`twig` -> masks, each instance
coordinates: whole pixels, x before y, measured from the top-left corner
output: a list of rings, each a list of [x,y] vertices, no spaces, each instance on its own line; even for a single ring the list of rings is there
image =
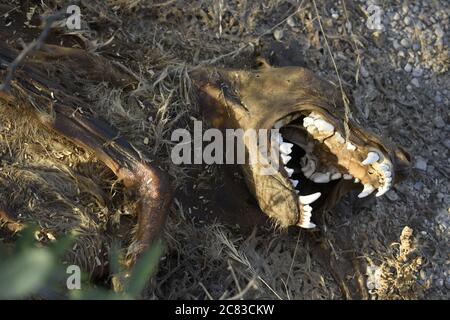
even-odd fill
[[[349,101],[345,93],[339,71],[334,58],[333,54],[329,45],[327,37],[323,27],[317,5],[315,0],[312,0],[316,14],[319,25],[325,41],[326,46],[330,56],[337,76],[340,89],[344,105],[345,111],[344,121],[345,137],[347,141],[349,137],[349,113],[350,115]]]
[[[17,67],[24,61],[27,56],[33,52],[42,48],[54,22],[58,21],[70,15],[65,12],[61,11],[53,15],[45,17],[43,20],[44,22],[44,28],[38,38],[32,41],[29,45],[25,47],[12,63],[10,63],[8,67],[6,76],[3,84],[0,85],[0,91],[10,92],[10,85]]]
[[[353,32],[352,28],[350,28],[350,36],[352,40],[354,49],[356,56],[356,69],[355,80],[358,85],[360,68],[361,66],[361,57],[359,53],[359,50],[358,45],[355,39],[355,36]],[[341,0],[347,24],[348,23],[350,23],[349,18],[348,11],[346,5],[345,0]]]
[[[294,12],[290,14],[279,22],[267,30],[263,32],[256,37],[254,41],[247,43],[240,47],[239,48],[227,53],[211,59],[202,61],[200,62],[199,66],[194,68],[195,69],[205,64],[213,64],[217,62],[218,61],[230,56],[234,56],[241,52],[243,50],[250,46],[254,46],[254,43],[257,43],[261,38],[269,33],[270,33],[275,29],[287,21],[288,19],[292,17],[303,9],[303,4],[304,0],[302,0],[302,1]]]

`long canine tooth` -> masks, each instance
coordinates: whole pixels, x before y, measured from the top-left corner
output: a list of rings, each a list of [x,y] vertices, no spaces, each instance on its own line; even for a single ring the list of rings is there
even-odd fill
[[[336,132],[334,136],[335,136],[336,141],[341,144],[344,144],[345,142],[345,140],[339,132]]]
[[[287,155],[291,153],[293,145],[294,144],[288,143],[283,142],[283,143],[280,144],[280,151],[285,154]]]
[[[313,121],[316,127],[317,127],[319,131],[326,132],[334,132],[334,126],[326,121],[322,119],[317,119]]]
[[[301,204],[308,205],[314,202],[321,197],[321,193],[319,192],[308,195],[304,196],[300,196],[299,199]]]
[[[379,197],[383,195],[388,191],[389,191],[389,187],[383,187],[381,188],[380,188],[376,194],[376,197]]]
[[[284,164],[287,164],[292,158],[291,156],[283,154],[282,152],[280,155]]]
[[[354,177],[350,174],[344,174],[343,177],[343,179],[348,180],[354,179],[352,178]]]
[[[295,170],[287,167],[284,167],[289,177],[291,177],[294,171]]]
[[[356,178],[354,179],[354,183],[359,183],[360,181],[360,179]]]
[[[315,183],[326,183],[330,182],[330,174],[328,173],[316,173],[312,175],[311,178]]]
[[[363,161],[362,162],[363,165],[368,165],[378,161],[380,158],[380,156],[375,152],[369,152],[366,159]]]
[[[346,148],[348,149],[346,150],[354,151],[356,150],[356,146],[351,143],[352,142],[347,142]]]
[[[340,173],[335,173],[331,175],[331,180],[336,180],[341,178],[342,176],[342,174]]]
[[[358,198],[362,198],[366,197],[372,193],[375,189],[372,185],[368,184],[367,184],[363,186],[365,187],[364,188],[363,190],[358,196]]]
[[[314,124],[314,119],[310,117],[305,117],[303,120],[303,126],[306,127],[310,126],[310,125]]]
[[[294,180],[290,179],[291,182],[294,188],[298,185],[299,181],[298,180]]]
[[[309,221],[306,221],[301,224],[299,226],[305,229],[311,229],[316,227],[317,226],[313,223]]]

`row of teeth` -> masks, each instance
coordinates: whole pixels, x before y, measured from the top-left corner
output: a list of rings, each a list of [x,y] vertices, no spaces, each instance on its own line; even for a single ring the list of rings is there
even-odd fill
[[[310,153],[312,146],[310,145],[305,147],[306,155],[301,160],[302,171],[305,176],[316,183],[327,183],[331,181],[340,179],[349,180],[354,179],[355,184],[360,182],[359,178],[355,178],[350,174],[342,174],[335,168],[330,172],[316,172],[316,163],[319,161]],[[360,163],[365,166],[371,166],[378,172],[383,174],[380,180],[380,186],[376,194],[377,198],[388,192],[392,185],[392,165],[389,160],[382,156],[382,153],[378,151],[370,151],[365,159]],[[358,148],[350,142],[345,140],[339,132],[336,132],[334,126],[323,119],[317,114],[313,112],[303,119],[303,125],[311,135],[317,132],[328,138],[334,136],[335,141],[341,144],[345,145],[346,149],[350,151],[354,151]],[[281,159],[285,166],[284,168],[290,178],[295,171],[285,165],[292,159],[291,155],[293,144],[284,141],[280,133],[276,138],[279,145]],[[365,184],[363,190],[358,196],[360,198],[368,197],[376,188],[370,184]],[[275,124],[275,128],[281,128],[285,123],[289,123],[292,119],[280,121]],[[291,179],[291,182],[295,189],[299,182]]]
[[[312,194],[303,196],[299,195],[299,204],[303,212],[302,219],[299,223],[300,227],[307,229],[315,228],[317,226],[311,222],[312,212],[312,207],[309,205],[314,202],[321,197],[321,192],[317,192]],[[283,164],[285,164],[284,168],[288,176],[290,177],[294,174],[294,169],[287,167],[286,164],[293,158],[289,155],[292,151],[293,144],[289,143],[283,141],[281,134],[278,134],[275,138],[279,146],[280,154]],[[294,189],[298,195],[299,191],[295,189],[299,183],[299,180],[289,179]],[[275,128],[279,129],[281,127],[278,123]]]

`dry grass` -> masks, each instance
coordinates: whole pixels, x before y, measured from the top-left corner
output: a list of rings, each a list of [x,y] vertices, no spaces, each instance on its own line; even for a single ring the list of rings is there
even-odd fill
[[[298,53],[311,69],[335,79],[335,69],[339,69],[343,89],[355,89],[361,64],[368,65],[369,56],[364,56],[363,46],[373,46],[368,38],[357,31],[362,28],[353,8],[346,8],[346,20],[353,23],[352,32],[345,36],[337,35],[330,19],[326,1],[317,1],[317,11],[310,1],[269,0],[262,5],[257,1],[194,0],[188,6],[182,1],[113,0],[107,1],[82,1],[83,30],[75,33],[93,53],[112,56],[140,82],[134,91],[112,90],[106,82],[86,87],[95,109],[121,131],[148,162],[156,159],[171,175],[175,187],[182,193],[188,185],[213,186],[217,176],[197,167],[176,166],[170,161],[171,133],[174,128],[190,128],[193,118],[199,119],[187,71],[199,65],[250,67],[255,51],[264,51],[267,44],[273,42],[273,30],[278,27],[284,30],[283,42],[297,41],[301,48]],[[106,265],[111,241],[119,240],[125,245],[129,240],[130,231],[117,226],[128,221],[133,203],[108,171],[91,155],[39,127],[16,106],[1,106],[0,113],[1,124],[0,145],[2,165],[0,173],[1,198],[24,221],[38,221],[43,233],[50,232],[57,238],[66,233],[78,233],[77,244],[67,258],[92,272],[98,261]],[[250,232],[218,223],[201,223],[191,218],[188,205],[177,199],[172,208],[166,232],[168,250],[160,265],[160,270],[146,296],[150,299],[242,299],[338,299],[343,297],[330,271],[313,256],[311,249],[314,245],[303,231],[276,232],[272,229],[256,228]],[[360,214],[351,209],[352,201],[325,220],[330,243],[342,223],[353,224],[354,232],[351,236],[355,250],[367,261],[369,280],[373,275],[378,281],[371,294],[377,298],[421,298],[427,285],[418,287],[416,277],[422,267],[420,243],[413,243],[409,229],[405,229],[399,245],[389,246],[409,221],[408,200],[390,208],[389,203],[374,205]],[[357,99],[355,114],[371,115],[371,128],[387,131],[385,110],[373,103],[361,107]],[[329,40],[328,48],[336,58],[332,63],[321,36],[318,15]],[[289,18],[294,18],[296,26],[288,27],[285,22]],[[53,9],[51,5],[45,8],[37,7],[38,12]],[[421,228],[420,222],[412,228]],[[386,67],[383,61],[377,66]]]

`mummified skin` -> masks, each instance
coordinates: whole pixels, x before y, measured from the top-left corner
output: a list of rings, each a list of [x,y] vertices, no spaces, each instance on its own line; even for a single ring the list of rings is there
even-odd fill
[[[298,67],[273,68],[264,63],[260,69],[247,71],[241,70],[230,70],[207,68],[196,69],[191,75],[198,90],[198,97],[204,119],[212,126],[217,128],[248,129],[271,129],[277,121],[290,115],[314,111],[323,115],[341,132],[345,132],[343,125],[344,107],[341,93],[335,85],[318,77],[310,70]],[[293,192],[288,180],[279,171],[273,175],[258,175],[259,166],[242,165],[248,187],[255,197],[261,209],[281,226],[285,227],[298,224],[302,219],[302,210],[298,203],[298,195]],[[410,168],[409,157],[403,150],[392,145],[359,128],[351,118],[348,123],[350,130],[348,138],[354,144],[368,148],[377,148],[389,156],[394,168],[394,181],[402,178]],[[343,181],[335,186],[336,190],[330,191],[325,205],[327,209],[333,207],[339,199],[347,190],[356,187]],[[358,169],[353,163],[352,168]]]
[[[15,73],[10,92],[0,92],[0,99],[17,103],[23,108],[27,108],[34,113],[41,124],[67,138],[76,144],[94,153],[105,165],[109,167],[124,185],[134,191],[138,200],[137,213],[137,230],[134,236],[133,251],[128,258],[127,267],[131,267],[142,252],[152,244],[159,240],[172,199],[172,190],[167,174],[156,166],[144,163],[135,150],[125,139],[121,137],[118,131],[100,119],[87,100],[72,94],[80,91],[79,83],[106,81],[121,88],[130,84],[132,80],[106,60],[99,56],[91,54],[83,50],[50,45],[46,45],[32,56]],[[0,45],[0,74],[4,75],[6,67],[13,61],[18,53],[4,45]]]

